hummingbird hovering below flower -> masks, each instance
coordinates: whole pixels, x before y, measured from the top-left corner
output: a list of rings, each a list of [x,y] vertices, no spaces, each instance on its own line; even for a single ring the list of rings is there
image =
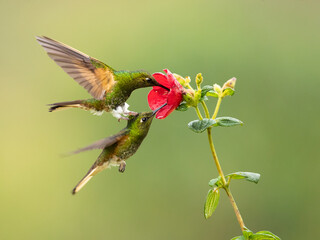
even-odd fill
[[[84,177],[76,186],[72,191],[73,194],[77,193],[93,176],[105,169],[112,166],[119,166],[119,171],[124,173],[126,165],[125,160],[132,156],[138,149],[140,145],[146,136],[148,132],[155,114],[164,105],[152,112],[139,113],[133,116],[129,116],[127,127],[125,128],[115,135],[98,141],[88,146],[71,153],[71,154],[75,154],[81,152],[94,149],[103,149],[103,151]]]
[[[128,104],[125,103],[135,89],[153,86],[158,86],[168,90],[168,88],[158,83],[151,74],[143,70],[131,71],[117,71],[102,62],[79,51],[55,40],[42,36],[44,37],[35,37],[39,43],[45,50],[51,59],[53,59],[64,71],[83,87],[92,95],[92,99],[81,100],[62,102],[51,104],[49,111],[51,112],[58,109],[75,108],[79,108],[92,111],[99,115],[103,113],[103,111],[110,112],[119,119],[131,113],[128,109]]]

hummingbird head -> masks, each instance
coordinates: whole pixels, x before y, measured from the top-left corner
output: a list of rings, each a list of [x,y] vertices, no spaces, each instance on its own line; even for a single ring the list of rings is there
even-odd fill
[[[151,125],[154,116],[153,112],[142,112],[144,113],[140,113],[134,116],[129,116],[128,126],[127,127],[133,130],[136,130],[139,135],[146,135]]]
[[[127,128],[129,128],[135,132],[136,132],[136,134],[142,137],[144,137],[146,136],[148,132],[152,122],[155,115],[160,109],[166,105],[165,103],[164,105],[155,110],[151,112],[145,112],[139,113],[136,115],[130,115],[129,118]]]
[[[158,83],[153,76],[149,73],[143,70],[138,70],[140,71],[132,72],[132,74],[133,78],[137,87],[140,88],[152,86],[158,86],[163,88],[169,91],[170,89]]]

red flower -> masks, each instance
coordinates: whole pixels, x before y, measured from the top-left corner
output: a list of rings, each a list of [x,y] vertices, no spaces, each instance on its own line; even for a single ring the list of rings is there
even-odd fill
[[[153,76],[157,82],[171,90],[169,91],[163,88],[155,85],[148,95],[148,102],[150,109],[154,110],[160,107],[165,104],[167,104],[159,110],[156,114],[156,119],[164,119],[173,111],[179,106],[183,98],[183,94],[185,93],[185,89],[182,86],[168,69],[164,69],[164,71],[167,75],[160,73],[154,73]]]

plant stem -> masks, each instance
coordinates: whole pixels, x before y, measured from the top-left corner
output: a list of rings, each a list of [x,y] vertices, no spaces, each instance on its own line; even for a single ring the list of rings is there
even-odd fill
[[[231,204],[232,205],[238,221],[242,231],[244,231],[246,228],[243,220],[239,210],[234,199],[229,187],[230,186],[228,186],[224,188],[230,200]]]
[[[203,120],[202,114],[201,113],[198,107],[199,106],[195,107],[196,112],[200,120]]]
[[[207,131],[208,138],[210,147],[213,157],[215,164],[217,168],[219,174],[222,180],[224,186],[226,186],[226,182],[225,177],[224,175],[220,164],[216,153],[212,139],[211,128],[208,128]]]
[[[244,222],[232,194],[228,183],[227,183],[218,158],[213,142],[212,137],[211,128],[207,128],[207,133],[210,147],[214,161],[223,184],[223,187],[225,190],[233,208],[242,231],[244,231],[246,228],[244,224]],[[223,98],[219,97],[212,119],[215,119],[218,113],[221,103],[222,99]],[[206,115],[209,119],[209,112],[207,107],[204,101],[200,101],[204,109]]]
[[[215,119],[217,115],[221,104],[222,99],[220,96],[218,99],[214,113],[212,117],[212,119]]]
[[[208,109],[204,101],[203,100],[199,102],[201,103],[201,104],[204,109],[206,117],[206,118],[210,118],[209,110]]]

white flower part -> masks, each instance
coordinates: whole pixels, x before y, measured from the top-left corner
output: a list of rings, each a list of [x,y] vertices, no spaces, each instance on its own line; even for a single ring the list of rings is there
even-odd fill
[[[119,119],[122,117],[121,115],[117,110],[116,108],[116,110],[112,110],[111,114],[116,118]]]
[[[93,115],[100,116],[103,114],[103,111],[99,111],[91,110],[90,111]]]
[[[131,111],[128,110],[129,106],[127,103],[124,103],[123,108],[123,114],[127,114],[126,115],[130,113]]]
[[[117,108],[112,110],[112,112],[111,112],[114,117],[118,119],[123,118],[121,117],[125,117],[131,112],[129,111],[128,110],[129,105],[126,103],[125,102],[122,106],[118,106]]]

